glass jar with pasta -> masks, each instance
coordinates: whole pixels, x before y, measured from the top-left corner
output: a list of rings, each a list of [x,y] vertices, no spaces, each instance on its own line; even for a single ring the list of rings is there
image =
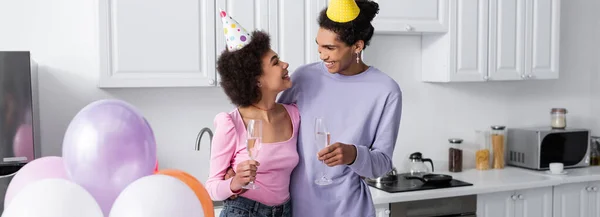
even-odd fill
[[[490,133],[491,135],[492,150],[493,160],[493,168],[496,169],[503,169],[505,166],[505,155],[506,137],[505,126],[491,126],[492,129]]]
[[[489,170],[491,161],[490,155],[491,153],[490,148],[489,135],[489,131],[481,130],[483,131],[476,131],[476,143],[477,149],[475,153],[475,168],[478,170]]]

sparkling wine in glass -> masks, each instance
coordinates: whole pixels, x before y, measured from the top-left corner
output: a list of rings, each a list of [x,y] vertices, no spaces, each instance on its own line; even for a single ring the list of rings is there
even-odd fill
[[[319,151],[324,148],[330,145],[330,133],[327,129],[323,118],[316,118],[315,123],[315,142],[317,146],[317,151]],[[330,178],[326,175],[326,171],[327,167],[323,161],[323,168],[320,175],[314,182],[318,185],[328,185],[332,183],[332,179]]]
[[[262,121],[253,119],[248,121],[246,136],[246,146],[249,157],[251,160],[255,160],[261,147],[262,135]],[[259,187],[253,183],[253,180],[246,185],[242,187],[245,189],[258,189]]]

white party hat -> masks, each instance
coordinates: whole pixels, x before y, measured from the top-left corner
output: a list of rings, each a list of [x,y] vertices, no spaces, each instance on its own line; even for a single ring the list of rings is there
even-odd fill
[[[234,51],[240,49],[249,43],[250,43],[251,37],[249,33],[235,20],[224,11],[225,10],[220,9],[220,14],[222,21],[223,29],[227,45],[228,51]]]

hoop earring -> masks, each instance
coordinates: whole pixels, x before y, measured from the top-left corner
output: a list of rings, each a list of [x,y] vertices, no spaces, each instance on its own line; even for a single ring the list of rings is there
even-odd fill
[[[262,87],[262,85],[260,82],[258,83],[257,84],[258,87]]]

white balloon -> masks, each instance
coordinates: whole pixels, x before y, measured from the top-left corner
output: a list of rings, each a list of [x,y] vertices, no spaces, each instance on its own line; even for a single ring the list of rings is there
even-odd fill
[[[191,188],[177,178],[165,175],[157,174],[143,177],[130,184],[122,191],[113,204],[109,217],[163,217],[167,216],[172,217],[204,217],[201,203]]]
[[[2,217],[80,217],[84,216],[89,217],[104,217],[100,207],[91,194],[79,185],[69,180],[50,178],[34,182],[24,187],[13,199],[9,206],[5,208]]]

